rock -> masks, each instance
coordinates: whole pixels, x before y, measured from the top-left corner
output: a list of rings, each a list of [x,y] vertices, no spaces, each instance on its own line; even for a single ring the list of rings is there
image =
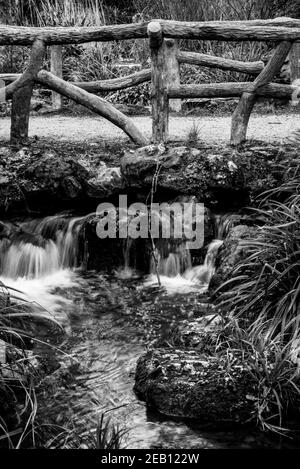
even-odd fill
[[[227,236],[219,252],[216,264],[216,272],[212,279],[210,286],[211,290],[216,288],[228,279],[229,279],[236,264],[247,256],[249,251],[247,249],[243,244],[244,241],[248,239],[257,239],[259,236],[259,229],[260,228],[246,225],[237,225],[230,228]]]
[[[57,198],[70,199],[77,197],[83,193],[84,182],[90,177],[89,172],[81,165],[71,157],[62,158],[54,152],[49,151],[37,157],[32,156],[31,160],[25,167],[19,170],[26,179],[25,188],[27,194],[31,192],[44,192]]]
[[[123,181],[121,176],[120,167],[107,167],[105,163],[101,162],[96,175],[92,178],[87,181],[87,188],[86,192],[89,197],[102,198],[109,197],[120,192],[123,187]]]
[[[121,172],[124,178],[126,187],[132,189],[151,188],[152,183],[155,173],[157,174],[157,185],[158,189],[171,191],[186,195],[193,195],[203,202],[213,202],[218,192],[223,192],[229,194],[236,193],[243,190],[242,178],[237,165],[226,156],[224,157],[219,154],[211,154],[203,152],[198,149],[193,149],[186,147],[166,148],[162,146],[154,146],[150,146],[141,148],[134,152],[127,152],[121,161]]]
[[[177,347],[196,350],[202,353],[213,353],[217,344],[219,334],[222,329],[225,320],[219,315],[213,313],[213,306],[209,304],[205,306],[210,313],[193,320],[184,320],[179,323],[176,330],[174,330],[172,337],[172,343]]]
[[[135,378],[135,390],[139,397],[145,401],[149,407],[167,416],[197,419],[198,423],[208,422],[212,424],[229,423],[241,424],[251,419],[255,406],[255,399],[247,399],[249,395],[256,396],[256,387],[252,377],[241,357],[234,356],[232,352],[217,356],[204,355],[193,351],[171,349],[155,349],[147,352],[138,360]]]
[[[0,162],[2,159],[5,163],[5,159],[10,157],[12,152],[10,148],[8,147],[0,147]]]

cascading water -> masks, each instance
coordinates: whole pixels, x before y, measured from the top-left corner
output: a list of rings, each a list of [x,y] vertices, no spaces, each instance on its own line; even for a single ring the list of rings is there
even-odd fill
[[[81,263],[79,246],[80,242],[81,218],[67,218],[63,216],[55,216],[39,220],[28,221],[23,223],[2,225],[0,244],[0,281],[9,287],[16,288],[27,301],[34,301],[51,312],[59,309],[62,303],[66,304],[66,300],[57,294],[53,294],[54,289],[58,287],[70,287],[77,284],[77,280],[74,270]]]
[[[5,238],[0,241],[0,256],[1,260],[0,271],[0,276],[11,279],[23,278],[32,279],[38,279],[46,276],[63,269],[78,267],[79,251],[79,234],[81,226],[80,222],[81,218],[68,219],[61,217],[49,217],[39,221],[32,221],[23,223],[12,233],[10,238]]]
[[[207,290],[214,274],[216,261],[219,250],[228,231],[231,225],[231,218],[226,216],[215,216],[215,237],[208,246],[206,256],[203,264],[192,267],[192,261],[191,254],[186,243],[177,245],[168,240],[160,240],[157,244],[157,270],[161,278],[161,282],[168,292],[172,293],[177,292],[186,292],[200,287],[203,293]],[[156,271],[155,261],[153,260],[151,264],[151,277],[150,284],[155,283]]]

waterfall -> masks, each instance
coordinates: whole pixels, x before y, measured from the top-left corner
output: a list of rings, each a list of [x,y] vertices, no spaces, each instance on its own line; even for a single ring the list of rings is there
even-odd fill
[[[79,266],[79,238],[81,226],[80,222],[83,218],[75,218],[69,219],[62,216],[48,217],[42,220],[25,222],[15,227],[10,226],[11,235],[0,240],[0,273],[1,277],[12,279],[22,278],[37,279],[50,275],[62,269],[71,269]]]
[[[224,241],[216,239],[209,244],[206,256],[203,265],[196,266],[189,269],[185,271],[183,275],[186,280],[192,281],[196,281],[204,285],[209,286],[210,281],[215,271],[215,265],[218,252]]]
[[[171,277],[176,277],[181,273],[192,267],[192,263],[191,256],[190,252],[185,243],[178,245],[174,247],[170,241],[167,244],[163,242],[163,250],[162,247],[162,243],[158,243],[156,259],[158,260],[158,270],[159,274],[164,276]],[[153,258],[151,264],[151,273],[155,273],[156,270]]]
[[[189,285],[193,291],[195,286],[203,288],[203,291],[207,290],[211,280],[215,272],[215,266],[218,253],[229,230],[232,222],[230,218],[226,215],[215,216],[215,238],[209,243],[204,261],[201,265],[192,266],[191,254],[185,242],[180,245],[174,245],[174,240],[159,240],[156,246],[157,250],[158,271],[161,276],[162,284],[166,287],[169,292],[180,291],[189,291]],[[155,282],[155,275],[156,271],[154,261],[151,262],[151,277],[150,284]]]

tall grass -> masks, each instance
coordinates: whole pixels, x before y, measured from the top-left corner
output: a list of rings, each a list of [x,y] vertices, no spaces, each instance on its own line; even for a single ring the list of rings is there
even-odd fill
[[[284,415],[295,401],[300,402],[300,277],[299,273],[300,255],[300,131],[295,134],[290,146],[287,160],[283,163],[284,181],[281,186],[266,193],[261,196],[261,206],[256,211],[264,222],[263,226],[258,229],[257,236],[244,241],[243,246],[248,252],[248,257],[236,265],[232,273],[232,278],[221,286],[219,291],[220,295],[218,302],[220,308],[234,317],[229,326],[234,326],[230,336],[246,359],[258,383],[259,393],[257,400],[257,417],[263,428],[268,428],[278,431],[282,428]]]
[[[0,341],[1,352],[0,369],[0,447],[5,447],[18,449],[28,442],[34,446],[36,433],[35,422],[37,410],[37,401],[35,391],[35,385],[38,381],[39,375],[37,369],[33,364],[35,356],[28,356],[27,348],[28,342],[37,340],[28,326],[28,321],[37,321],[46,319],[60,327],[55,321],[43,312],[32,312],[32,306],[21,298],[20,293],[7,287],[1,282],[0,287]]]

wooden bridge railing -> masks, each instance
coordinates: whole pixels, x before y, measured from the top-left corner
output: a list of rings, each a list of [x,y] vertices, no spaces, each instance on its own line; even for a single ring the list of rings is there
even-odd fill
[[[231,137],[231,144],[239,144],[245,140],[249,118],[256,100],[259,96],[289,98],[299,89],[295,86],[272,83],[272,79],[278,74],[288,54],[293,59],[292,68],[293,79],[299,78],[300,19],[279,18],[274,20],[265,20],[230,22],[182,22],[159,20],[137,24],[105,26],[90,28],[34,28],[7,26],[0,26],[0,45],[32,45],[31,57],[27,68],[22,75],[7,74],[0,76],[7,84],[5,88],[6,99],[13,99],[12,114],[11,140],[15,143],[27,138],[30,104],[34,84],[37,83],[52,90],[54,99],[59,107],[60,94],[65,96],[103,116],[122,129],[135,142],[140,145],[148,144],[148,140],[131,120],[103,98],[95,95],[97,93],[122,89],[151,80],[152,119],[153,123],[152,142],[159,142],[168,140],[169,110],[179,111],[181,107],[181,99],[209,97],[240,97],[240,101],[233,115]],[[61,63],[58,46],[66,44],[148,38],[151,54],[151,69],[141,71],[126,77],[87,83],[68,83],[59,76],[61,67],[53,67],[50,73],[42,69],[46,47],[51,45],[55,63]],[[228,41],[273,41],[277,43],[275,52],[266,66],[261,62],[242,62],[204,54],[179,51],[177,39],[217,40]],[[255,76],[254,82],[180,85],[180,67],[181,63],[231,70]]]

